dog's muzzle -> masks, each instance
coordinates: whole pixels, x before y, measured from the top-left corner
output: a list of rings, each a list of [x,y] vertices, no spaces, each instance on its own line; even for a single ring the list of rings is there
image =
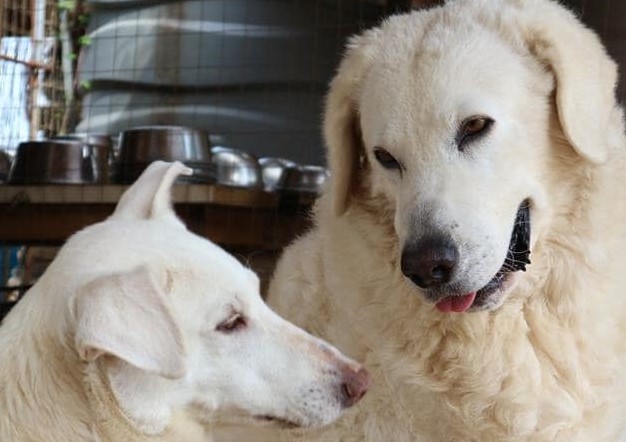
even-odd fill
[[[477,310],[497,303],[492,299],[494,294],[502,289],[512,273],[526,270],[526,266],[530,263],[530,236],[531,232],[530,205],[529,200],[524,200],[519,206],[514,223],[506,257],[501,267],[495,275],[487,284],[477,291],[468,293],[445,293],[453,284],[453,275],[458,259],[458,250],[450,238],[442,236],[428,238],[416,245],[405,247],[402,253],[401,262],[401,269],[404,275],[421,288],[427,290],[426,294],[436,305],[441,312],[463,312],[470,309]]]

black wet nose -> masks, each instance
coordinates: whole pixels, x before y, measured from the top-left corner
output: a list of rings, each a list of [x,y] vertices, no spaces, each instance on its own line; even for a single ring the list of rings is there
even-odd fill
[[[402,252],[401,261],[401,269],[404,275],[408,277],[414,283],[418,286],[425,289],[434,288],[442,285],[450,281],[452,275],[458,260],[458,251],[452,240],[442,237],[431,237],[425,239],[418,243],[406,246]]]

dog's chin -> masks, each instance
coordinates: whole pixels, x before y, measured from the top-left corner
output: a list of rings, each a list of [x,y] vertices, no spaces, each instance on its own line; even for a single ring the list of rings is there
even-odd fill
[[[341,413],[341,409],[319,409],[315,412],[311,410],[307,411],[302,409],[284,410],[286,413],[272,412],[255,412],[236,407],[229,407],[210,414],[210,418],[206,422],[216,422],[223,426],[228,426],[277,427],[283,429],[293,429],[315,427],[322,427],[331,423],[339,417]]]
[[[257,423],[262,424],[270,424],[270,425],[285,429],[290,429],[304,427],[309,425],[289,419],[281,417],[270,415],[260,415],[252,417]]]
[[[315,427],[321,427],[330,423],[335,419],[327,419],[311,416],[310,417],[304,416],[301,418],[289,418],[272,415],[258,415],[253,417],[257,424],[264,425],[269,425],[276,426],[280,428],[289,429]]]
[[[289,417],[289,418],[271,414],[252,414],[244,410],[235,407],[221,410],[217,412],[206,415],[198,414],[199,420],[205,424],[213,424],[217,423],[222,426],[250,426],[255,427],[259,426],[264,427],[269,426],[289,429],[306,427],[312,425],[304,422],[300,419]]]
[[[281,417],[268,414],[252,415],[239,410],[230,410],[227,412],[222,411],[222,412],[212,415],[210,420],[205,423],[214,423],[216,422],[223,426],[259,426],[264,427],[268,426],[277,427],[283,429],[290,429],[306,427],[311,425],[292,418]]]

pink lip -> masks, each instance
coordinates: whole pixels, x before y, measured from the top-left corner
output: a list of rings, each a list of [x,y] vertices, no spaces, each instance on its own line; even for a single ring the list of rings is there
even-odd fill
[[[444,313],[449,313],[453,312],[460,313],[467,311],[473,303],[476,296],[476,291],[468,294],[460,296],[454,296],[446,297],[435,304],[438,310]]]

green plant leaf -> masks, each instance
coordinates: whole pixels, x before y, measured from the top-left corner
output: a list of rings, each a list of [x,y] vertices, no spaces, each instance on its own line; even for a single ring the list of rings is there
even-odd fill
[[[75,10],[76,6],[76,0],[59,0],[58,3],[58,8],[62,10],[66,10],[71,11]]]
[[[79,37],[78,41],[81,46],[89,46],[92,42],[92,40],[90,36],[84,35],[86,36],[83,36]]]

